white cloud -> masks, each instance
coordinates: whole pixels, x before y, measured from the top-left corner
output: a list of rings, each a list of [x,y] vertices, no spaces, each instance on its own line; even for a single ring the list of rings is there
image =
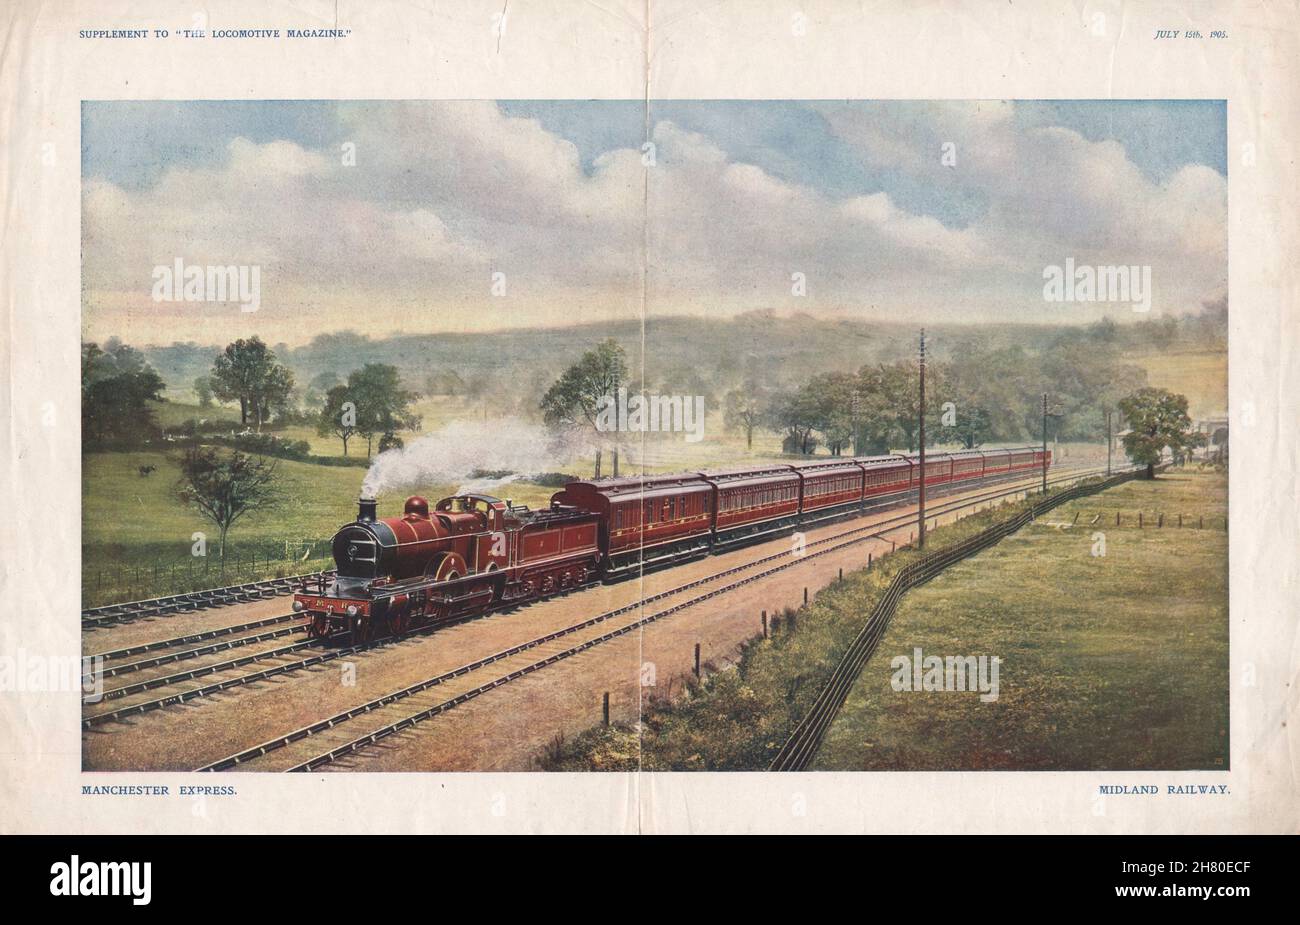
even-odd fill
[[[217,166],[171,166],[152,187],[130,191],[90,177],[83,193],[84,275],[91,304],[146,302],[152,267],[180,256],[192,263],[262,264],[268,309],[287,297],[321,309],[321,326],[360,326],[352,307],[330,316],[329,307],[365,300],[374,323],[415,324],[409,306],[444,307],[433,323],[457,328],[486,313],[491,271],[507,272],[515,297],[495,324],[581,321],[580,313],[625,317],[640,308],[642,260],[646,261],[652,312],[760,308],[857,310],[866,304],[1048,320],[1039,295],[1042,266],[1072,256],[1083,262],[1153,264],[1158,306],[1183,311],[1226,283],[1226,181],[1212,169],[1187,165],[1159,186],[1142,174],[1116,142],[1090,142],[1068,128],[1018,128],[1010,104],[894,104],[865,110],[839,104],[821,108],[831,128],[882,176],[901,175],[987,204],[962,228],[909,209],[885,189],[839,199],[727,156],[724,143],[663,120],[654,126],[655,166],[647,168],[636,148],[605,151],[585,169],[577,147],[530,119],[506,116],[491,102],[379,104],[342,115],[336,134],[355,145],[356,166],[344,166],[336,147],[312,151],[292,142],[233,139]],[[806,273],[810,294],[796,303],[789,292],[791,271]],[[939,162],[944,141],[956,143],[957,166]]]

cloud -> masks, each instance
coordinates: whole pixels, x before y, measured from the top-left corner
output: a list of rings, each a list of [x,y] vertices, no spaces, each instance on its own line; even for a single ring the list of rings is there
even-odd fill
[[[575,145],[533,119],[508,115],[491,102],[387,102],[339,107],[314,141],[229,139],[220,158],[164,168],[152,183],[129,189],[89,176],[83,187],[83,243],[88,325],[150,324],[150,268],[183,257],[188,263],[262,265],[266,324],[282,323],[274,338],[301,339],[331,328],[409,329],[495,327],[633,317],[641,311],[643,272],[650,313],[785,308],[790,310],[916,312],[1048,320],[1053,310],[1041,303],[1041,269],[1068,256],[1085,263],[1153,264],[1157,307],[1186,311],[1226,284],[1226,180],[1213,169],[1187,164],[1158,184],[1137,168],[1117,141],[1090,141],[1063,126],[1020,125],[1012,103],[816,104],[828,130],[868,167],[876,180],[854,195],[832,194],[816,183],[785,180],[728,148],[728,138],[689,131],[665,118],[651,127],[655,163],[647,167],[637,146],[614,148],[584,162]],[[211,312],[184,332],[185,316],[165,315],[177,338],[197,336]],[[964,205],[961,221],[929,209],[935,197]],[[505,273],[510,299],[495,302],[490,293],[493,273]],[[807,296],[797,301],[790,289],[792,272],[806,274]],[[955,144],[956,165],[940,162],[944,142]],[[340,146],[348,142],[356,165],[345,165]]]

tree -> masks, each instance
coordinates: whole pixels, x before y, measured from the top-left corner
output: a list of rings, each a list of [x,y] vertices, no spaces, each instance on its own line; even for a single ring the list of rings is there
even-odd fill
[[[113,338],[105,343],[105,350],[94,343],[83,344],[81,358],[83,439],[86,446],[93,446],[116,442],[141,443],[157,435],[159,431],[151,402],[164,401],[161,394],[166,384],[138,352]]]
[[[905,360],[889,364],[881,364],[873,370],[863,370],[863,388],[879,397],[892,413],[892,423],[902,435],[903,442],[909,451],[916,451],[919,432],[919,361]],[[929,362],[926,367],[927,405],[927,434],[938,434],[938,410],[942,404],[934,398],[945,393],[946,367],[936,362]]]
[[[419,430],[422,418],[414,412],[410,405],[419,397],[417,393],[404,388],[397,368],[388,364],[368,363],[360,370],[355,371],[349,375],[346,390],[356,407],[356,432],[367,440],[367,459],[372,455],[374,437],[387,438],[387,445],[401,445],[392,443],[398,430]]]
[[[194,446],[187,449],[179,461],[181,477],[177,484],[177,493],[182,502],[193,507],[219,529],[219,555],[223,567],[227,535],[232,526],[247,513],[273,506],[279,498],[275,480],[276,462],[234,451],[227,455],[212,447]]]
[[[766,408],[767,398],[763,386],[756,380],[747,380],[741,388],[730,390],[724,398],[724,421],[728,428],[743,429],[746,436],[747,449],[752,449],[754,431],[762,422]]]
[[[275,355],[257,336],[246,340],[240,339],[227,346],[214,362],[211,380],[213,392],[222,401],[239,401],[241,410],[241,423],[246,425],[252,415],[258,431],[273,409],[283,409],[287,404],[295,382],[292,371],[277,362]]]
[[[320,412],[317,423],[317,433],[321,436],[336,436],[342,439],[344,456],[348,456],[348,442],[357,432],[357,418],[355,402],[350,400],[347,384],[339,384],[329,389],[324,400],[324,406]]]
[[[817,441],[814,435],[822,415],[822,409],[812,392],[805,387],[779,395],[772,402],[769,409],[769,420],[773,429],[786,431],[782,451],[804,455],[811,455],[816,446]]]
[[[580,359],[565,370],[543,395],[540,405],[546,424],[554,428],[588,431],[600,440],[597,418],[605,403],[616,398],[620,386],[628,380],[628,372],[625,351],[613,338],[604,341],[582,355]],[[597,448],[595,474],[600,475],[601,450]]]
[[[804,387],[809,405],[813,408],[816,428],[821,434],[831,454],[838,456],[855,437],[855,415],[860,409],[858,403],[860,382],[853,374],[835,372],[817,375]]]
[[[1163,449],[1168,448],[1177,453],[1188,447],[1200,445],[1203,436],[1192,432],[1187,397],[1159,388],[1145,387],[1120,400],[1119,405],[1120,412],[1129,423],[1130,431],[1122,437],[1125,451],[1136,464],[1146,464],[1148,479],[1155,478],[1154,466],[1161,461]]]
[[[211,378],[206,375],[196,377],[193,383],[193,390],[198,400],[200,407],[205,408],[211,407],[213,403],[213,392]]]
[[[941,414],[940,443],[957,443],[969,450],[979,447],[989,438],[992,429],[991,416],[987,410],[962,403],[953,403],[957,405],[952,413],[952,422],[948,424],[946,414]]]

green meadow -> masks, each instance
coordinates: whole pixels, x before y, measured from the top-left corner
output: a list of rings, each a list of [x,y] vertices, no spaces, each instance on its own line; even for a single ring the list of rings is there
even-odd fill
[[[1226,478],[1224,474],[1175,469],[1153,482],[1138,481],[1062,506],[984,553],[960,563],[906,597],[827,736],[814,766],[822,770],[1057,770],[1227,769],[1228,758],[1228,667]],[[999,694],[993,703],[963,691],[895,691],[891,658],[912,655],[917,647],[926,655],[1000,657]],[[1114,527],[1114,511],[1123,511],[1122,527]],[[1147,512],[1141,530],[1135,521],[1138,510]],[[1176,525],[1179,511],[1186,515],[1183,529]],[[1205,515],[1205,529],[1192,527]],[[1087,522],[1105,511],[1096,526]]]

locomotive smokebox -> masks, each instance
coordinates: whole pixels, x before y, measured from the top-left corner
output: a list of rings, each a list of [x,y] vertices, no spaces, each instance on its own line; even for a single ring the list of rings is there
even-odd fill
[[[358,513],[358,520],[362,522],[375,522],[377,519],[377,500],[373,498],[360,497],[358,501],[359,508]]]

